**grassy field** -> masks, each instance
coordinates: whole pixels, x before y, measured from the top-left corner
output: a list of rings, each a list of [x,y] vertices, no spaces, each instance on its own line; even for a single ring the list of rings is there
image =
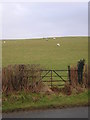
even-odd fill
[[[2,65],[5,66],[9,65],[10,64],[40,64],[46,68],[53,69],[67,69],[67,66],[70,65],[76,65],[78,60],[82,58],[85,58],[86,62],[88,61],[88,38],[86,37],[63,37],[61,38],[56,38],[56,40],[51,39],[51,38],[46,41],[45,39],[41,39],[25,40],[9,40],[5,42],[7,43],[2,43]],[[59,47],[57,47],[56,43],[60,43],[61,46]]]
[[[21,110],[36,109],[42,109],[51,108],[55,108],[60,107],[58,108],[68,107],[79,106],[83,106],[88,105],[88,96],[90,93],[90,91],[88,95],[88,91],[86,90],[85,92],[78,94],[73,94],[69,96],[61,94],[58,95],[54,94],[47,96],[49,95],[41,94],[37,94],[33,93],[35,94],[27,93],[27,94],[24,92],[20,93],[22,92],[19,93],[19,92],[16,94],[13,93],[13,94],[8,95],[8,97],[4,95],[3,96],[2,111],[4,112],[8,112],[16,110]]]
[[[67,66],[70,65],[76,65],[78,60],[82,59],[83,57],[86,61],[87,64],[88,60],[88,38],[86,37],[65,37],[61,38],[56,38],[56,40],[50,39],[49,38],[47,42],[46,39],[42,39],[24,40],[7,40],[5,44],[3,42],[2,45],[2,65],[3,67],[8,65],[11,64],[39,64],[44,67],[48,69],[67,69]],[[27,94],[24,92],[13,93],[7,96],[4,95],[2,96],[3,100],[2,106],[3,112],[17,110],[29,109],[50,108],[64,107],[77,106],[88,105],[88,92],[86,89],[86,91],[80,94],[73,94],[69,96],[61,94],[61,92],[59,95],[55,94],[50,95],[40,94],[27,93]],[[57,47],[56,43],[60,43],[60,47]]]

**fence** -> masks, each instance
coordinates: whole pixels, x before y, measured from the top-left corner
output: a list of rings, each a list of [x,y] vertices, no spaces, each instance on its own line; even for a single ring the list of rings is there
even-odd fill
[[[52,87],[53,86],[64,86],[65,83],[68,79],[68,70],[42,70],[42,74],[41,78],[43,82],[49,84],[47,85]],[[63,73],[63,74],[62,75],[62,73]]]
[[[47,84],[47,85],[51,87],[56,86],[64,86],[66,82],[68,82],[74,86],[75,85],[81,84],[79,82],[80,76],[78,74],[78,69],[74,67],[73,69],[71,66],[71,69],[69,65],[67,70],[42,70],[38,71],[40,72],[39,76],[39,80],[40,80]],[[31,76],[28,76],[34,79],[35,78],[37,78],[37,75],[33,76],[35,75]],[[82,74],[82,79],[84,77],[84,74]],[[82,80],[80,81],[84,82]]]
[[[44,70],[36,67],[35,69],[35,66],[31,67],[23,65],[17,65],[13,66],[11,65],[9,66],[2,69],[2,90],[5,91],[11,91],[15,90],[17,91],[19,90],[35,88],[35,86],[40,85],[40,82],[44,82],[46,84],[51,87],[56,86],[60,87],[64,86],[66,82],[69,82],[72,86],[73,84],[73,87],[78,84],[78,72],[77,68],[74,67],[72,70],[69,65],[67,70]],[[88,73],[87,68],[86,66],[85,71],[83,75],[83,79],[84,77],[83,81],[86,85],[87,87],[88,81]]]
[[[40,80],[46,84],[51,87],[56,86],[64,86],[67,81],[71,82],[70,67],[69,65],[67,70],[41,70],[37,71],[39,70],[34,70],[33,74],[34,73],[40,72],[39,76],[35,74],[34,74],[31,76],[29,76],[29,79],[34,79],[32,80],[37,79],[38,76],[39,80]],[[27,72],[32,70],[26,70]]]

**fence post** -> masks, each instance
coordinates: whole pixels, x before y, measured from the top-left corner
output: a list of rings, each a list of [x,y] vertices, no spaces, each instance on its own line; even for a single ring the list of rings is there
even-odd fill
[[[51,71],[51,89],[52,87],[52,69]]]
[[[71,77],[70,70],[70,66],[68,66],[68,72],[69,82],[71,85]]]

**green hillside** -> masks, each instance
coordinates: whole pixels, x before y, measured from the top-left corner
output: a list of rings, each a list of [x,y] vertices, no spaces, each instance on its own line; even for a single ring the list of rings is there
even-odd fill
[[[68,65],[76,65],[78,60],[82,58],[86,58],[85,59],[87,63],[88,57],[88,37],[59,37],[61,38],[56,38],[55,40],[51,38],[48,39],[48,41],[45,39],[39,39],[21,40],[7,40],[5,44],[3,41],[2,46],[2,65],[5,66],[9,65],[10,64],[41,64],[41,65],[46,67],[50,69],[63,69],[67,68]],[[60,47],[57,46],[57,43],[60,43]]]

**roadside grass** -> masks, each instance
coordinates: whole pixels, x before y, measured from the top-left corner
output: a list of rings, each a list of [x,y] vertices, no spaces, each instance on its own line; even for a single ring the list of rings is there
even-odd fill
[[[9,112],[21,110],[31,110],[40,109],[55,108],[71,107],[77,106],[81,106],[88,105],[88,96],[90,96],[90,90],[89,93],[86,89],[85,92],[78,94],[73,94],[69,96],[61,94],[61,93],[58,95],[54,94],[50,95],[40,94],[40,93],[38,94],[32,93],[18,92],[17,94],[15,93],[11,94],[7,96],[6,97],[3,93],[2,97],[3,99],[2,106],[2,111],[5,112]]]

